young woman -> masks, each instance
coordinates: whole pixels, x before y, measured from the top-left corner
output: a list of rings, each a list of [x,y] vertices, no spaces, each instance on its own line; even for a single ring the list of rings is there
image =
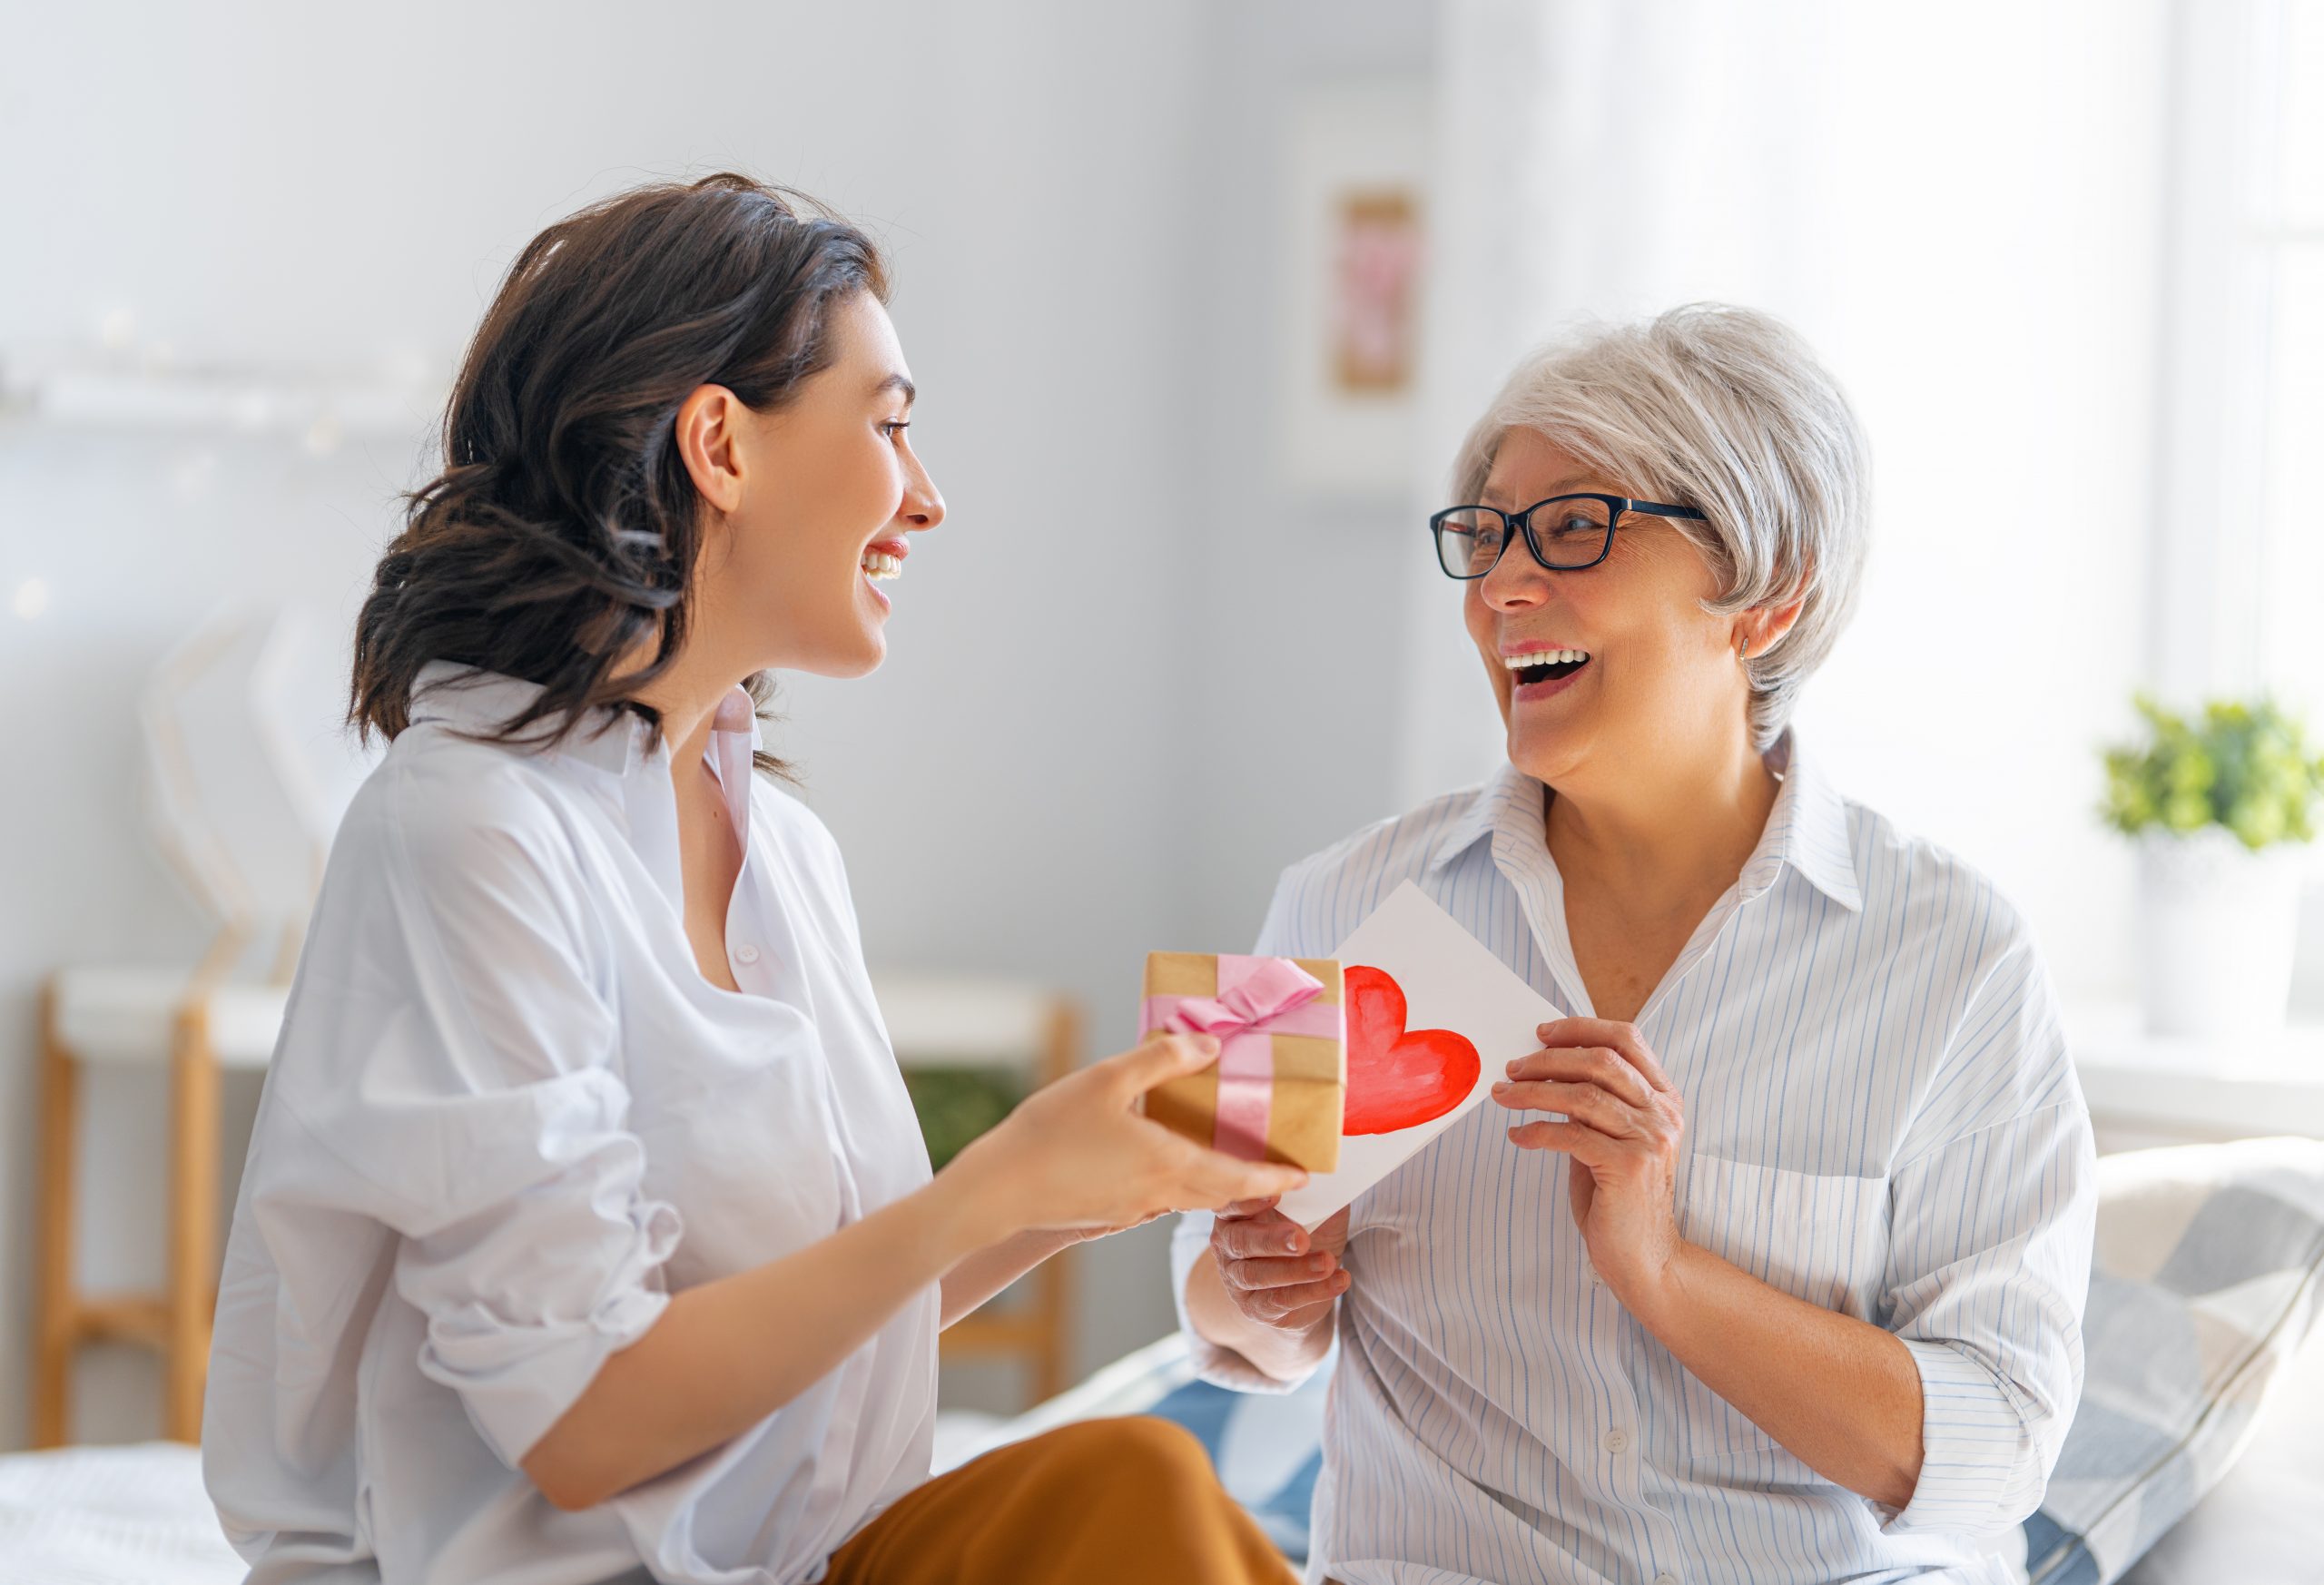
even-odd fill
[[[728,175],[625,193],[547,230],[518,258],[476,337],[447,413],[443,474],[416,496],[358,622],[351,719],[392,741],[337,839],[248,1159],[220,1297],[204,1437],[209,1487],[256,1580],[566,1581],[1280,1580],[1282,1560],[1217,1486],[1196,1443],[1156,1421],[1069,1427],[929,1482],[938,1332],[1061,1246],[1158,1215],[1281,1192],[1303,1175],[1202,1150],[1134,1113],[1144,1090],[1213,1059],[1210,1041],[1163,1038],[1042,1090],[933,1179],[866,978],[839,852],[821,824],[767,780],[753,703],[775,668],[859,676],[881,663],[889,577],[944,507],[905,438],[914,390],[885,311],[882,261],[862,233],[779,191]]]

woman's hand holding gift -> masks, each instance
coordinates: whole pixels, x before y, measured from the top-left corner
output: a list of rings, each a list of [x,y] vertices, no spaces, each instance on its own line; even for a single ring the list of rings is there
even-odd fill
[[[968,1146],[939,1178],[956,1186],[990,1241],[1037,1227],[1098,1234],[1135,1226],[1169,1211],[1217,1208],[1234,1202],[1280,1195],[1306,1182],[1305,1171],[1287,1166],[1244,1160],[1196,1144],[1137,1113],[1140,1098],[1158,1085],[1216,1062],[1219,1042],[1206,1036],[1159,1034],[1132,1050],[1061,1078],[1027,1098],[1002,1123]]]
[[[1559,1112],[1565,1121],[1536,1120],[1510,1127],[1510,1138],[1521,1147],[1560,1151],[1569,1156],[1572,1212],[1596,1272],[1632,1312],[1650,1308],[1670,1281],[1683,1245],[1674,1210],[1675,1182],[1684,1131],[1684,1101],[1634,1025],[1569,1018],[1541,1025],[1536,1032],[1544,1048],[1509,1063],[1508,1078],[1492,1086],[1492,1099],[1512,1110]]]

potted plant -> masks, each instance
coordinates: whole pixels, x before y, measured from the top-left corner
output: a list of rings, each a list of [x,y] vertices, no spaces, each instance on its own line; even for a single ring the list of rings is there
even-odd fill
[[[2104,818],[2139,843],[2139,967],[2142,1002],[2150,1033],[2181,1037],[2254,1036],[2281,1030],[2289,1001],[2300,889],[2319,795],[2324,792],[2324,759],[2310,756],[2302,723],[2270,701],[2211,703],[2191,721],[2142,695],[2135,704],[2146,729],[2142,742],[2107,750]]]

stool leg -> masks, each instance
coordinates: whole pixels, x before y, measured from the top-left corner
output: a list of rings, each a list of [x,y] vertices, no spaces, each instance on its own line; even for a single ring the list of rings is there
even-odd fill
[[[197,1001],[180,1011],[172,1056],[172,1134],[163,1435],[171,1440],[198,1443],[214,1299],[220,1074],[210,1042],[206,1007]]]
[[[76,1062],[62,1042],[57,1030],[56,989],[53,980],[43,989],[41,1021],[42,1079],[39,1202],[36,1216],[38,1282],[30,1440],[35,1450],[64,1445],[69,1427],[70,1379],[78,1323],[78,1300],[73,1274],[79,1128],[79,1075]]]
[[[1064,1391],[1069,1383],[1073,1337],[1072,1310],[1075,1302],[1074,1263],[1079,1258],[1078,1249],[1071,1246],[1053,1255],[1033,1273],[1032,1311],[1039,1334],[1033,1363],[1035,1402],[1043,1403]],[[1080,1018],[1077,1005],[1060,997],[1051,1009],[1043,1062],[1043,1081],[1052,1082],[1071,1073],[1078,1064],[1081,1043]]]
[[[1076,1256],[1076,1247],[1069,1247],[1052,1255],[1034,1273],[1035,1295],[1032,1307],[1038,1318],[1039,1339],[1034,1365],[1035,1403],[1045,1403],[1063,1392],[1070,1384],[1071,1317],[1073,1289],[1069,1262]]]

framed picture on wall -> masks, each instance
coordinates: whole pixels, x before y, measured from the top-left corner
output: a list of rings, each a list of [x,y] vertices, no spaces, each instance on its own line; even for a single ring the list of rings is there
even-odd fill
[[[1428,124],[1426,90],[1418,83],[1344,84],[1311,89],[1293,99],[1287,109],[1285,213],[1289,230],[1284,291],[1284,464],[1289,485],[1305,494],[1397,497],[1412,488],[1420,364]]]

